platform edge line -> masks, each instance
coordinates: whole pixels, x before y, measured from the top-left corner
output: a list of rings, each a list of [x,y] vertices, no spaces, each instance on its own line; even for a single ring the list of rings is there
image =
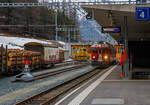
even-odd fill
[[[80,104],[88,95],[89,94],[103,81],[117,66],[116,64],[115,66],[110,69],[110,70],[105,73],[93,83],[84,90],[70,102],[68,105],[80,105]]]
[[[58,105],[64,101],[66,99],[77,91],[81,88],[83,87],[95,79],[97,76],[96,77],[91,79],[76,89],[74,90],[70,93],[64,97],[56,103],[53,105]],[[106,72],[108,69],[106,69],[99,74],[100,75]]]

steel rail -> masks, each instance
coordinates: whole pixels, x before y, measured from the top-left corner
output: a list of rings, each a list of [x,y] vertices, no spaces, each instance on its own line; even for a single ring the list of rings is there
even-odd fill
[[[66,82],[63,84],[57,86],[51,89],[47,89],[47,90],[35,95],[28,98],[20,102],[19,102],[16,104],[14,105],[48,105],[53,102],[61,95],[65,93],[71,89],[77,86],[83,82],[89,79],[90,78],[91,78],[95,75],[96,75],[100,72],[102,71],[95,69],[91,71],[82,75],[71,80]]]
[[[70,71],[75,69],[82,68],[88,64],[79,64],[81,65],[77,65],[72,67],[62,69],[57,71],[46,73],[45,73],[35,76],[34,80],[25,81],[25,82],[29,82],[41,79],[45,78],[59,74]]]

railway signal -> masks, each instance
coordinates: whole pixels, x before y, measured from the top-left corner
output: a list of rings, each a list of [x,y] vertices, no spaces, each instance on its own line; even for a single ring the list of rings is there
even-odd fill
[[[15,76],[14,77],[12,81],[12,82],[17,81],[30,81],[34,80],[34,77],[31,73],[29,67],[30,61],[29,60],[25,60],[24,62],[25,66],[24,71],[19,74]]]

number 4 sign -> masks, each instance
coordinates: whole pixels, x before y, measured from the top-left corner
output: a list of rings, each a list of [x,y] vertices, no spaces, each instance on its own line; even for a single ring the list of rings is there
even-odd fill
[[[150,7],[136,7],[136,20],[139,21],[146,21],[150,20]]]

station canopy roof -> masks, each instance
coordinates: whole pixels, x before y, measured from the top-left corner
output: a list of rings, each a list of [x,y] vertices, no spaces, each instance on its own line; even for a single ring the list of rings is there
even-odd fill
[[[93,12],[95,20],[103,27],[109,27],[107,26],[117,27],[121,27],[121,32],[119,33],[110,33],[111,36],[117,40],[123,40],[124,26],[124,16],[127,16],[128,32],[128,37],[129,41],[140,41],[138,40],[146,41],[150,41],[150,21],[136,21],[136,11],[135,13],[136,7],[150,7],[150,5],[145,5],[127,4],[110,4],[112,5],[104,4],[98,4],[96,5],[82,5],[85,11],[90,12],[94,11]]]

